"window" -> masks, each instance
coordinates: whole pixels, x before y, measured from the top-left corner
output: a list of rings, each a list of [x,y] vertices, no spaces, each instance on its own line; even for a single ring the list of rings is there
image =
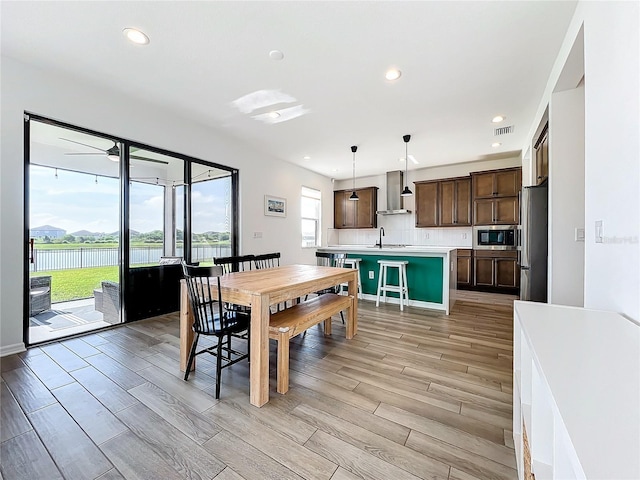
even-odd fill
[[[301,206],[301,221],[302,243],[302,247],[319,247],[321,242],[320,233],[321,191],[305,187],[302,187]]]

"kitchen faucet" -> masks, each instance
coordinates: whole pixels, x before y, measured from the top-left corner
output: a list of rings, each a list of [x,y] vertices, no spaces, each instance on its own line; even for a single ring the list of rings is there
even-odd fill
[[[380,227],[379,245],[379,248],[382,249],[382,238],[385,234],[384,229],[383,227]]]

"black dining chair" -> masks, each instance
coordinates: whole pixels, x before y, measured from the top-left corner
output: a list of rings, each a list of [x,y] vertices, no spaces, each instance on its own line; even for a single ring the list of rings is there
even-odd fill
[[[249,357],[249,333],[250,315],[246,313],[227,309],[223,300],[220,287],[220,276],[224,275],[221,266],[205,267],[190,266],[183,263],[182,267],[187,286],[189,300],[194,319],[193,329],[195,334],[188,359],[184,380],[188,380],[194,357],[203,353],[208,353],[216,357],[216,387],[215,398],[219,399],[221,378],[221,370]],[[217,344],[197,351],[198,341],[201,335],[214,336],[218,339]],[[231,337],[247,339],[247,353],[240,352],[231,348]],[[217,287],[217,295],[211,293],[211,286]]]
[[[254,262],[254,255],[250,254],[246,255],[223,257],[217,257],[213,258],[214,265],[218,265],[222,267],[224,274],[235,272],[240,272],[248,270],[251,270]]]
[[[256,269],[274,268],[280,266],[280,260],[281,256],[280,252],[273,252],[275,253],[270,253],[258,255],[254,255],[254,265]]]
[[[222,257],[214,257],[213,259],[214,265],[219,266],[223,269],[223,274],[227,274],[235,272],[241,272],[251,270],[254,259],[254,255],[248,254],[249,255]],[[241,305],[237,305],[228,303],[226,306],[227,309],[249,314],[251,311],[250,307]]]
[[[275,253],[270,253],[258,255],[254,255],[254,265],[256,269],[263,269],[279,267],[280,263],[281,253],[279,252],[273,252]],[[288,307],[285,301],[284,303],[280,303],[277,307],[277,311],[283,310]],[[297,299],[297,303],[299,303],[299,299]]]

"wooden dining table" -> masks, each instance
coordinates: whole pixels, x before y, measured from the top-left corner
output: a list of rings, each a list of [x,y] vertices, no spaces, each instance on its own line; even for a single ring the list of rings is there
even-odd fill
[[[230,273],[220,277],[222,298],[225,302],[251,307],[250,338],[250,403],[258,408],[269,401],[269,331],[270,306],[304,297],[307,294],[348,282],[348,294],[353,296],[353,306],[347,316],[346,329],[346,338],[351,340],[357,332],[357,270],[353,269],[308,265],[288,265],[272,268]],[[180,318],[180,369],[185,371],[194,333],[192,329],[193,321],[185,280],[181,280]],[[216,290],[218,286],[212,285],[212,290]]]

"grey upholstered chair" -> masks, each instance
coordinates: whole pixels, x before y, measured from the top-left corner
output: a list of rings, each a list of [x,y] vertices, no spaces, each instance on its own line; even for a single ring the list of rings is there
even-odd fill
[[[30,278],[30,299],[29,312],[30,316],[36,315],[47,310],[51,310],[51,276],[35,276]]]

